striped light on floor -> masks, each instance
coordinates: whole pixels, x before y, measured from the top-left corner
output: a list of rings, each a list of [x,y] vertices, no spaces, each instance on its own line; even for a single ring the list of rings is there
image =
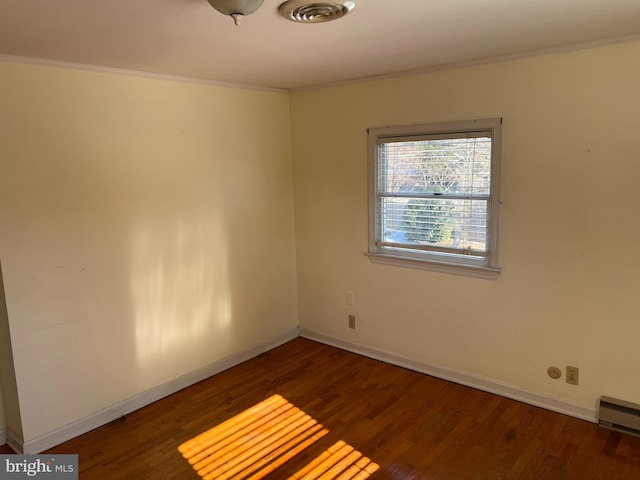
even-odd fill
[[[180,445],[178,450],[204,480],[218,480],[261,479],[330,432],[314,419],[279,395],[275,395],[209,430]],[[367,478],[380,467],[342,441],[335,444],[305,467],[292,476],[290,480],[317,479],[362,480]]]

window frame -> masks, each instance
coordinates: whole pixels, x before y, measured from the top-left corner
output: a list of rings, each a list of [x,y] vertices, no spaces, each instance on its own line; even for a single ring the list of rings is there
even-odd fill
[[[471,276],[488,279],[496,279],[500,273],[498,254],[499,216],[501,180],[502,118],[488,118],[484,119],[412,125],[369,128],[367,132],[368,138],[368,183],[369,219],[369,249],[366,254],[373,263],[424,269],[447,273]],[[441,252],[424,248],[405,251],[381,246],[381,215],[378,208],[378,180],[379,176],[378,147],[386,139],[402,140],[418,139],[433,135],[453,135],[457,138],[464,138],[479,132],[491,132],[491,173],[489,198],[487,202],[487,254],[484,260],[465,259],[463,255]]]

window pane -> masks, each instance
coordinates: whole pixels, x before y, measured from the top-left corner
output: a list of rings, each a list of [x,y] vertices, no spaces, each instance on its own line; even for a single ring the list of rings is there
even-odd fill
[[[414,198],[389,198],[381,197],[380,204],[382,242],[409,245],[438,247],[472,252],[476,254],[484,254],[487,250],[487,201],[481,200],[430,199]]]
[[[411,141],[384,143],[379,145],[379,166],[378,189],[380,194],[407,193],[437,193],[469,196],[490,194],[491,148],[491,138],[485,136],[479,138],[465,138]]]

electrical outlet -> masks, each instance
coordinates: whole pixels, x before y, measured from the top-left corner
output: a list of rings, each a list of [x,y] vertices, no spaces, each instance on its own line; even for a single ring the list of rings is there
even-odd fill
[[[559,368],[554,366],[550,366],[547,370],[548,375],[553,379],[558,379],[560,378],[562,374],[560,369]]]
[[[351,329],[356,329],[356,316],[354,315],[348,315],[348,327]]]
[[[579,367],[567,366],[566,369],[566,383],[574,385],[578,385],[579,383]]]
[[[346,291],[346,305],[351,306],[353,306],[355,302],[354,294],[353,291]]]

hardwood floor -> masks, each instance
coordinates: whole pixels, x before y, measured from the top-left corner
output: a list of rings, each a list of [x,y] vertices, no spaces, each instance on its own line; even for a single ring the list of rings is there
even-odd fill
[[[177,450],[180,445],[276,394],[303,411],[328,430],[321,438],[264,478],[272,480],[288,478],[341,440],[380,467],[371,476],[372,480],[393,479],[538,479],[640,479],[640,439],[603,429],[594,424],[410,371],[303,339],[296,339],[267,353],[168,397],[112,423],[51,449],[48,453],[78,453],[80,460],[80,479],[196,479],[200,478]]]

